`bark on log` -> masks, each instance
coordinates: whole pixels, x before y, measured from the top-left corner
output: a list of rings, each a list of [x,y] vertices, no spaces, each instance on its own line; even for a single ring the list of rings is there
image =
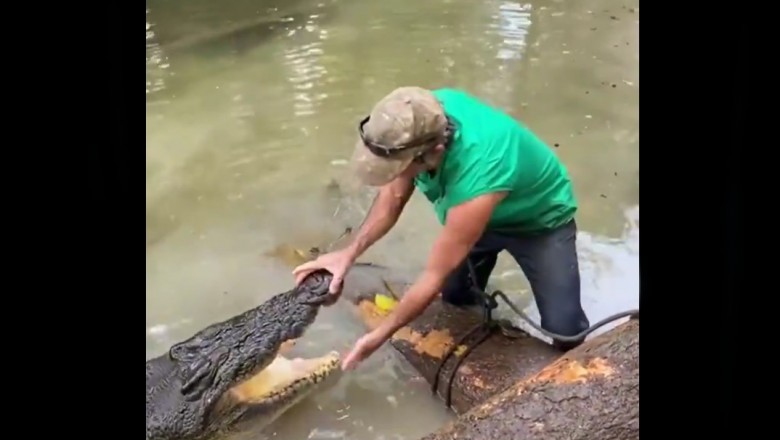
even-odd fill
[[[498,331],[475,347],[461,363],[454,376],[451,391],[452,408],[456,414],[461,414],[510,385],[539,371],[563,354],[546,343],[526,334],[518,338],[509,338]],[[425,312],[409,325],[396,332],[390,342],[424,378],[428,383],[433,384],[438,366],[449,349],[464,335],[481,322],[481,316],[473,310],[465,310],[436,300]],[[375,328],[388,313],[376,305],[375,294],[388,291],[380,280],[380,269],[353,270],[345,281],[342,297],[356,306],[357,314],[367,327]],[[443,400],[447,394],[448,382],[458,358],[470,344],[476,342],[478,335],[472,335],[459,346],[440,371],[437,392]],[[392,291],[402,291],[404,286],[396,282]]]
[[[639,438],[639,319],[632,320],[586,342],[531,377],[517,383],[461,416],[437,432],[425,436],[422,440],[469,439],[502,440],[564,440],[631,440]]]

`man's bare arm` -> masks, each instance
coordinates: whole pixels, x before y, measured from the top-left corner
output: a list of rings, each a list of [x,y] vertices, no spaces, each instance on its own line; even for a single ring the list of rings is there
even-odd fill
[[[420,314],[431,303],[442,287],[446,278],[456,267],[462,263],[485,229],[494,209],[507,194],[502,192],[484,195],[451,209],[448,214],[446,225],[435,242],[425,269],[417,281],[409,289],[391,313],[375,331],[383,339],[387,339],[401,327],[407,324]]]
[[[399,177],[381,188],[354,239],[347,247],[356,259],[372,245],[386,234],[396,223],[404,207],[410,198],[414,189],[413,183],[409,178]]]

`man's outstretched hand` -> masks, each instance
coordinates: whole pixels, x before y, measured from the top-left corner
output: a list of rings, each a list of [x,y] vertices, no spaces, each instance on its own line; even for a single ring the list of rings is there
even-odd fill
[[[342,370],[350,370],[356,367],[361,362],[367,358],[377,350],[387,339],[377,331],[371,331],[360,338],[355,344],[352,349],[344,358],[342,362]]]
[[[293,269],[293,274],[296,286],[300,284],[309,274],[317,270],[322,269],[326,270],[331,273],[333,277],[329,287],[329,291],[333,298],[328,304],[333,304],[338,298],[341,293],[342,286],[344,278],[354,263],[355,258],[350,250],[346,249],[340,250],[321,255],[316,259],[302,264]]]

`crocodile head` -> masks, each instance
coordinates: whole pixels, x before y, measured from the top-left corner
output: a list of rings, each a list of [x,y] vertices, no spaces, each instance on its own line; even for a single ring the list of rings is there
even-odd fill
[[[297,287],[289,291],[275,295],[259,306],[227,320],[207,327],[188,339],[172,346],[166,354],[147,361],[147,440],[199,440],[211,438],[251,420],[268,424],[290,407],[308,395],[338,371],[338,353],[332,352],[322,357],[310,359],[286,359],[283,354],[305,331],[315,319],[321,306],[329,301],[328,287],[332,278],[329,273],[322,271],[312,274]]]

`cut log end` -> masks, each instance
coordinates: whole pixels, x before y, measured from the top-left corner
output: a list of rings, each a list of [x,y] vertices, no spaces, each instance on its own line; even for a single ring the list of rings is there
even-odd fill
[[[639,320],[633,320],[615,329],[585,343],[530,377],[515,384],[476,407],[435,433],[426,436],[422,440],[467,439],[522,439],[527,440],[544,439],[548,440],[565,439],[633,440],[639,438],[639,376],[638,372]]]

